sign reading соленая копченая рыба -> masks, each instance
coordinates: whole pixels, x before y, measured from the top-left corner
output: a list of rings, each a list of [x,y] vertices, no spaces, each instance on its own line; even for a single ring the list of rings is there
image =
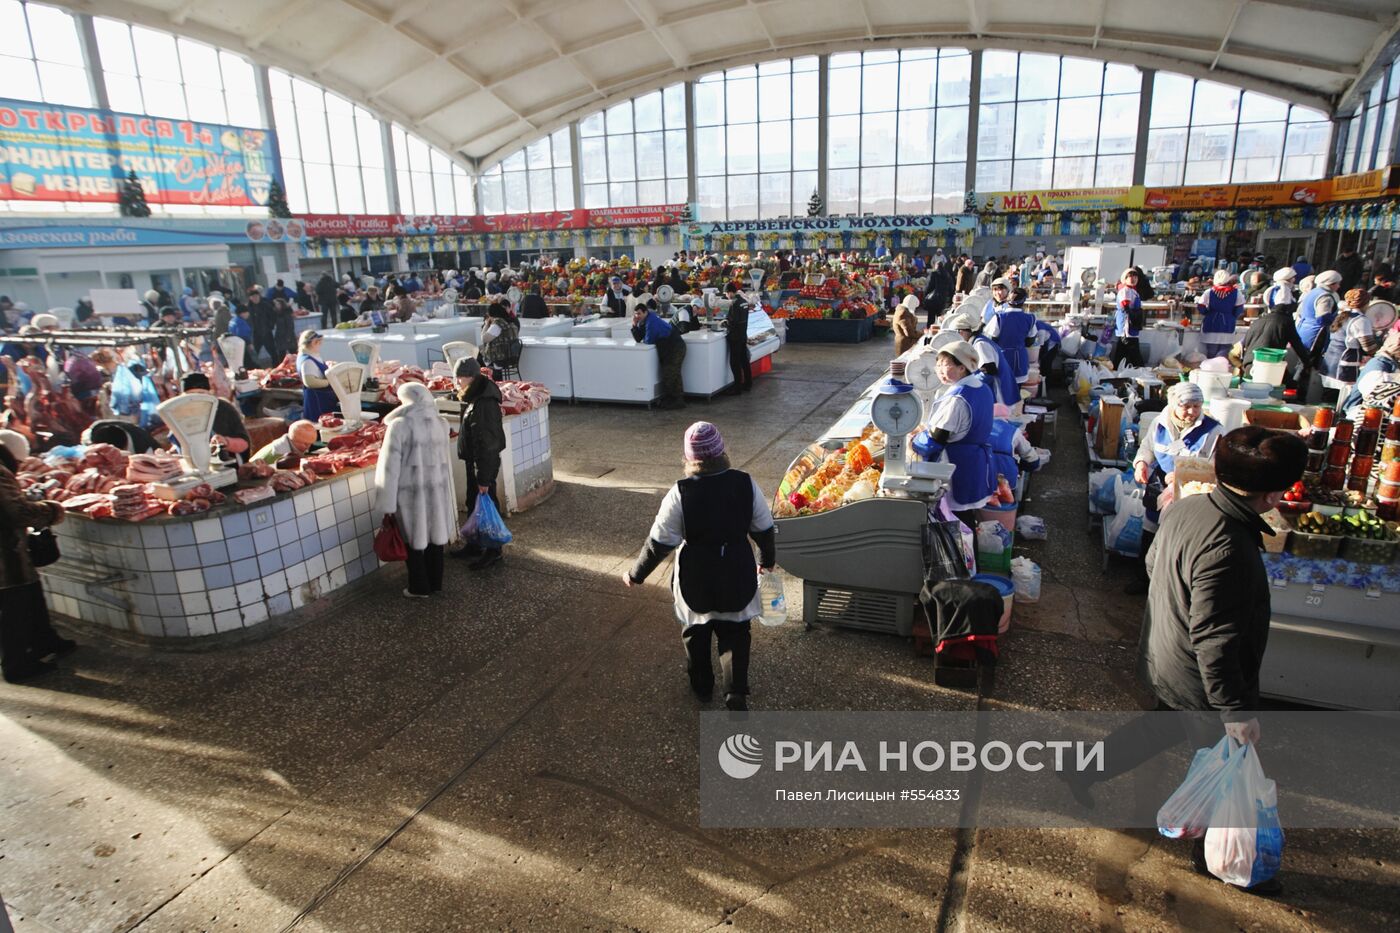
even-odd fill
[[[141,182],[147,203],[254,207],[266,205],[271,182],[280,179],[280,162],[275,134],[270,130],[149,117],[104,110],[0,99],[0,200],[118,202],[121,183],[133,170]]]
[[[691,237],[704,237],[729,234],[738,235],[761,233],[789,234],[802,233],[884,232],[921,230],[976,230],[977,218],[971,215],[931,215],[878,215],[855,217],[816,217],[757,221],[737,221],[698,223],[689,225],[688,232]]]

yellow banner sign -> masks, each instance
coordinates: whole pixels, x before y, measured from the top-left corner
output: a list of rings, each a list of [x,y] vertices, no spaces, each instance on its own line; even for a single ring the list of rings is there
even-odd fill
[[[1113,210],[1141,207],[1144,189],[1140,186],[1116,188],[1039,190],[1019,192],[994,192],[977,195],[981,211],[999,213]]]

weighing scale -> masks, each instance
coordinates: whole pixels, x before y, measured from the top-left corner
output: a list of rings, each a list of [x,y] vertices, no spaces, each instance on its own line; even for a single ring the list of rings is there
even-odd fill
[[[365,380],[366,367],[359,362],[341,362],[331,366],[325,374],[340,403],[340,411],[345,424],[339,429],[331,429],[336,433],[348,433],[361,427],[364,421],[377,419],[377,413],[365,413],[361,411],[362,399],[361,391]]]
[[[378,396],[378,383],[374,376],[376,371],[382,348],[379,341],[362,338],[357,338],[348,342],[348,347],[356,361],[364,367],[364,379],[361,391],[370,395],[369,400],[361,397],[361,401],[375,401]]]
[[[892,376],[879,386],[871,406],[871,420],[886,436],[885,464],[879,485],[880,491],[888,495],[935,498],[942,493],[946,480],[952,475],[952,465],[944,463],[909,463],[906,458],[906,438],[924,420],[924,407],[911,384],[903,380],[903,365],[897,362],[892,367]]]
[[[447,364],[454,373],[457,362],[464,358],[472,358],[477,356],[479,351],[475,344],[465,341],[451,341],[443,344],[442,349]]]
[[[1381,334],[1388,330],[1397,322],[1397,310],[1395,305],[1386,301],[1378,300],[1372,302],[1366,307],[1365,314],[1371,322],[1376,333]]]
[[[510,305],[512,312],[518,314],[518,308],[524,296],[524,294],[518,286],[513,285],[506,291],[506,297]]]
[[[908,361],[905,367],[905,378],[912,385],[924,411],[931,410],[935,397],[943,386],[943,382],[937,373],[936,362],[939,348],[932,342],[929,349]],[[934,342],[943,335],[935,335]]]
[[[157,406],[156,412],[178,442],[182,460],[188,468],[187,472],[159,483],[152,484],[152,494],[161,499],[176,500],[183,498],[190,490],[204,483],[216,489],[237,483],[237,470],[214,464],[211,442],[215,417],[220,401],[216,396],[201,394],[185,394],[169,399]]]

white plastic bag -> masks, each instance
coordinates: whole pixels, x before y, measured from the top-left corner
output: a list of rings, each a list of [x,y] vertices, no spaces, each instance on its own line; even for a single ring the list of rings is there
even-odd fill
[[[1041,589],[1041,570],[1039,566],[1027,558],[1018,557],[1011,560],[1011,571],[1014,590],[1014,601],[1020,603],[1033,603],[1038,601]]]
[[[1276,785],[1263,774],[1256,747],[1244,744],[1231,751],[1231,769],[1221,797],[1210,819],[1205,836],[1205,854],[1207,867],[1213,875],[1230,884],[1247,888],[1272,879],[1279,869],[1284,845],[1284,835],[1278,818]]]
[[[1223,735],[1214,747],[1198,749],[1183,781],[1157,812],[1157,824],[1160,834],[1168,838],[1202,838],[1205,834],[1213,812],[1219,800],[1223,782],[1228,779],[1230,772],[1230,753],[1234,742]]]
[[[1091,502],[1102,511],[1108,512],[1113,510],[1116,504],[1116,484],[1121,472],[1112,468],[1103,468],[1089,475],[1089,485]]]
[[[783,625],[788,621],[788,612],[785,596],[784,583],[781,572],[775,569],[759,576],[759,592],[762,609],[760,617],[761,624],[768,627],[775,627]]]
[[[1029,515],[1020,515],[1016,521],[1016,533],[1022,540],[1046,540],[1048,536],[1047,526],[1044,520],[1038,517]]]
[[[1119,498],[1117,511],[1110,523],[1107,538],[1110,549],[1126,554],[1136,555],[1140,548],[1146,511],[1140,490],[1136,490]]]
[[[1011,543],[1010,534],[1000,522],[994,521],[983,521],[978,524],[976,531],[977,551],[983,554],[1001,554]]]

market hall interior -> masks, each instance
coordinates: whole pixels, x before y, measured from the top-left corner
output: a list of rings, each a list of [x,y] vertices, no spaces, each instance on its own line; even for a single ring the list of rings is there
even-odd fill
[[[443,593],[429,600],[403,600],[400,565],[387,566],[247,642],[193,651],[152,650],[92,639],[39,689],[0,684],[0,770],[5,815],[0,833],[0,892],[16,930],[224,930],[707,929],[1033,930],[1392,930],[1400,913],[1399,833],[1288,830],[1289,896],[1282,903],[1247,896],[1192,873],[1184,850],[1145,830],[718,830],[698,828],[697,718],[663,568],[642,588],[626,590],[619,581],[645,537],[663,492],[680,476],[681,434],[691,421],[708,417],[722,429],[733,460],[769,494],[790,461],[886,369],[891,345],[880,338],[864,344],[789,346],[751,393],[668,412],[585,404],[552,406],[556,490],[546,506],[511,518],[516,540],[506,563],[483,575],[449,565]],[[1016,544],[1045,570],[1041,602],[1019,607],[991,685],[975,692],[934,686],[931,660],[912,655],[907,639],[825,627],[755,628],[751,705],[758,710],[1140,709],[1145,701],[1132,677],[1142,599],[1121,594],[1124,562],[1105,573],[1083,509],[1085,454],[1079,432],[1061,425],[1026,509],[1048,521],[1050,541]]]

